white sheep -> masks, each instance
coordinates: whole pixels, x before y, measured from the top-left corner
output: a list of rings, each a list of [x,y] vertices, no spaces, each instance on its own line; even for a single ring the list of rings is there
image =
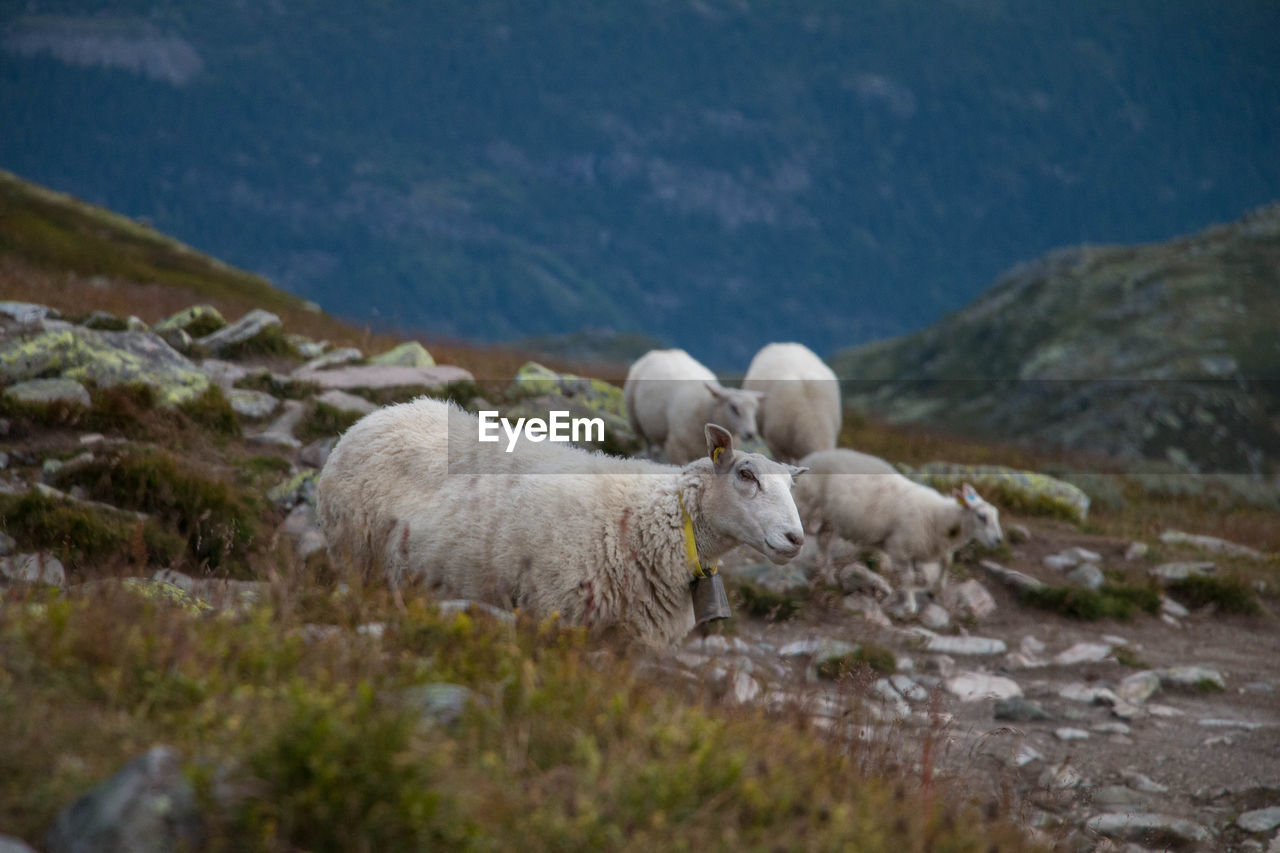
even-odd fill
[[[836,374],[813,352],[800,343],[772,343],[762,348],[752,360],[743,382],[743,388],[763,393],[757,417],[759,431],[776,459],[787,462],[796,462],[811,453],[835,448],[842,421],[840,391]]]
[[[706,423],[722,424],[741,441],[753,441],[757,435],[756,415],[761,395],[755,392],[722,387],[710,370],[681,349],[651,350],[631,365],[624,387],[624,397],[631,426],[652,452],[660,449],[667,462],[682,465],[703,455],[703,428]]]
[[[745,543],[779,565],[799,554],[804,533],[790,492],[799,469],[753,454],[735,452],[729,432],[711,423],[704,427],[705,456],[681,468],[641,460],[617,458],[557,444],[521,442],[508,454],[504,445],[478,442],[477,419],[450,404],[426,398],[372,412],[349,429],[333,449],[318,482],[318,516],[336,562],[349,561],[363,572],[385,572],[392,585],[418,580],[438,594],[524,609],[542,618],[557,612],[563,620],[599,631],[611,629],[648,642],[673,643],[694,626],[690,587],[696,566],[710,567],[729,549]],[[686,549],[686,528],[695,552]]]
[[[806,531],[817,532],[820,576],[829,582],[835,579],[829,551],[832,538],[837,536],[854,544],[884,551],[901,578],[900,590],[910,601],[914,601],[912,574],[916,563],[935,561],[948,565],[955,550],[974,538],[990,548],[999,544],[1003,538],[997,509],[982,499],[968,483],[949,497],[907,478],[882,459],[847,449],[835,449],[809,454],[801,463],[811,470],[796,486],[794,496]],[[945,580],[945,567],[939,581]]]

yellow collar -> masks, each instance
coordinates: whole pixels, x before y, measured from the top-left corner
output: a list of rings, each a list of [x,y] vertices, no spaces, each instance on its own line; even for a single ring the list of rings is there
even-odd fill
[[[704,578],[717,573],[718,569],[718,563],[712,566],[709,571],[705,570],[699,561],[694,534],[692,520],[683,503],[682,495],[678,498],[683,520],[684,541],[687,561],[691,569],[692,575],[697,578]]]

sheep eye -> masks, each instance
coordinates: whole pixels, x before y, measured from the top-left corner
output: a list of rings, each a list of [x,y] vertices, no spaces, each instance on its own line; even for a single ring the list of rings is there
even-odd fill
[[[742,481],[747,482],[755,481],[756,478],[753,472],[748,468],[743,467],[739,471],[739,476]]]
[[[980,512],[977,517],[980,522],[985,524],[988,520],[986,514]]]
[[[730,410],[733,415],[737,417],[742,416],[739,407],[735,404],[730,404]]]

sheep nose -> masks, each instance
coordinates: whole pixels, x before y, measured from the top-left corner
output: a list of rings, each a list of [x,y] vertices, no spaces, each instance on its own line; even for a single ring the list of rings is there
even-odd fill
[[[804,536],[803,531],[790,531],[785,534],[787,541],[798,548],[802,546],[804,542]]]

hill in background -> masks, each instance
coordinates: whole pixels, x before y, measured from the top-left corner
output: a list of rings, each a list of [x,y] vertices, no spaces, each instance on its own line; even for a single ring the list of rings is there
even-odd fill
[[[922,424],[1035,445],[1093,452],[1122,459],[1163,459],[1185,471],[1274,475],[1280,452],[1280,205],[1257,210],[1239,221],[1162,244],[1086,247],[1058,251],[1012,270],[972,304],[921,332],[840,352],[831,358],[851,403],[896,422]]]
[[[821,352],[919,328],[969,301],[1011,264],[1065,244],[1165,240],[1278,198],[1280,9],[1270,2],[1061,4],[1046,2],[733,2],[561,3],[539,9],[509,0],[347,5],[330,0],[209,6],[162,0],[36,0],[0,9],[0,167],[140,218],[357,323],[495,341],[575,332],[585,327],[659,335],[717,367],[737,370],[767,340],[801,339]]]

